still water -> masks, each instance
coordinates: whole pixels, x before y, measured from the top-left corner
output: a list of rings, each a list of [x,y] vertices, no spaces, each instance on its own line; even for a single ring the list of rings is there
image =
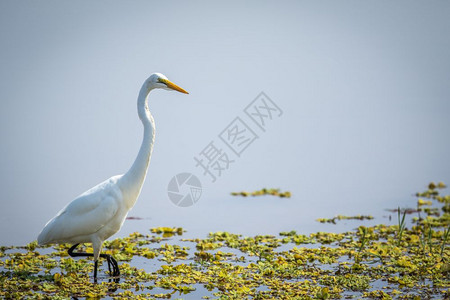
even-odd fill
[[[197,129],[199,136],[192,136],[190,128],[169,132],[163,127],[157,134],[156,144],[146,181],[139,199],[121,230],[115,237],[127,236],[131,232],[148,232],[149,228],[161,226],[183,227],[189,236],[205,237],[208,232],[227,231],[246,235],[271,234],[293,230],[304,234],[323,230],[342,231],[355,226],[353,222],[341,222],[337,225],[324,225],[314,221],[319,218],[330,218],[336,215],[373,215],[376,223],[389,223],[387,208],[415,207],[415,193],[424,189],[429,181],[450,181],[447,162],[441,154],[446,142],[436,137],[444,120],[438,117],[440,112],[426,114],[396,111],[392,113],[383,111],[384,117],[380,125],[376,112],[359,115],[325,111],[315,115],[302,111],[303,104],[284,100],[280,95],[268,96],[263,93],[236,107],[228,108],[227,116],[215,122],[211,121],[211,128],[202,126]],[[75,196],[106,177],[107,168],[90,165],[59,167],[55,164],[51,167],[58,170],[31,177],[24,173],[15,178],[22,178],[23,182],[15,181],[4,187],[8,198],[4,198],[3,208],[0,212],[0,240],[2,245],[24,245],[34,240],[44,224]],[[271,196],[249,197],[232,196],[230,192],[253,191],[264,188],[274,188],[292,193],[290,199]],[[183,184],[175,180],[178,174],[188,174],[192,180]],[[126,152],[137,152],[139,144],[135,143]],[[427,147],[417,147],[417,141],[429,142]],[[190,194],[191,198],[182,203],[180,199]],[[170,140],[169,136],[176,136],[178,140]],[[124,161],[129,165],[129,155]],[[57,156],[49,160],[59,161]],[[97,157],[105,156],[97,152]]]

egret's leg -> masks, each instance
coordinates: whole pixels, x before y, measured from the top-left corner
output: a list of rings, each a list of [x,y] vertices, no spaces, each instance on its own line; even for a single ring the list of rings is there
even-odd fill
[[[80,255],[76,255],[79,253],[73,253],[73,251],[79,244],[80,243],[73,245],[68,251],[68,253],[71,257],[75,257]]]
[[[115,276],[119,276],[120,272],[119,267],[117,262],[111,255],[107,254],[100,254],[100,257],[105,258],[106,258],[108,264],[108,268],[110,275]],[[95,255],[93,253],[79,252],[74,252],[74,251],[79,244],[75,244],[68,250],[68,254],[72,257],[78,257],[83,256],[90,257]],[[97,275],[98,261],[95,261],[94,266],[94,278],[96,281]],[[111,267],[112,265],[112,269],[111,271]]]
[[[94,265],[94,281],[97,282],[97,272],[98,264],[98,260],[95,260]]]
[[[109,271],[112,276],[116,276],[116,266],[113,262],[112,260],[112,256],[108,255],[105,256],[108,262],[109,263],[107,264],[112,266],[112,272],[110,268]]]
[[[109,255],[109,259],[113,267],[113,276],[119,276],[120,274],[120,270],[117,262],[113,257]]]
[[[106,258],[106,259],[108,263],[108,267],[110,274],[110,275],[115,276],[119,276],[120,274],[120,272],[119,267],[117,262],[111,255],[107,254],[100,254],[100,257]],[[111,271],[110,264],[112,267],[112,273]]]
[[[108,270],[110,274],[112,274],[111,269],[111,263],[109,257],[107,256],[100,255],[100,257],[106,258],[108,265]]]

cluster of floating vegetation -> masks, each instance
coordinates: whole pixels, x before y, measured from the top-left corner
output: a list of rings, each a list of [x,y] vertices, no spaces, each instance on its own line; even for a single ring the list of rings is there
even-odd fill
[[[292,194],[288,191],[282,192],[281,193],[279,189],[269,189],[263,188],[263,189],[251,192],[241,191],[243,192],[232,192],[231,195],[236,196],[241,196],[245,197],[252,196],[261,196],[268,195],[277,196],[281,198],[290,198]]]
[[[321,223],[331,223],[336,224],[336,221],[339,220],[372,220],[373,218],[373,216],[367,215],[347,216],[342,215],[338,215],[330,219],[322,218],[315,220]]]
[[[175,228],[167,227],[156,227],[158,228],[153,228],[149,230],[153,233],[160,234],[161,234],[166,238],[171,237],[175,235],[182,235],[184,231],[183,228],[179,227]]]
[[[265,235],[250,237],[224,232],[211,233],[205,238],[182,239],[183,228],[162,227],[151,229],[152,234],[133,233],[128,237],[105,242],[105,252],[113,255],[120,262],[121,276],[115,281],[105,275],[99,284],[92,283],[92,261],[84,259],[73,259],[67,256],[68,245],[40,248],[33,242],[24,247],[0,247],[0,298],[64,299],[71,297],[101,298],[105,297],[118,299],[126,297],[136,299],[142,298],[163,299],[188,297],[198,299],[326,299],[347,298],[400,299],[449,298],[450,254],[447,247],[450,229],[450,196],[441,196],[437,190],[444,186],[430,185],[428,190],[417,195],[419,208],[439,206],[440,215],[429,215],[425,209],[407,225],[406,212],[398,209],[398,225],[359,226],[356,230],[342,233],[319,232],[307,235],[293,231],[281,233],[277,236]],[[91,247],[85,247],[85,251],[92,251]],[[147,267],[139,270],[137,265]]]

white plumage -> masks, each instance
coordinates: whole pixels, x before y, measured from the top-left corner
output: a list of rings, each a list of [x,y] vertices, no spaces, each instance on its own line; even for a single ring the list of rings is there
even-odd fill
[[[129,211],[134,205],[139,195],[145,179],[153,147],[155,135],[155,127],[153,118],[148,107],[148,96],[151,90],[158,88],[173,90],[188,94],[185,90],[171,82],[163,75],[159,73],[153,73],[144,83],[140,91],[138,99],[138,114],[144,126],[144,137],[137,158],[128,172],[123,175],[114,176],[90,189],[72,201],[45,225],[38,237],[38,243],[42,245],[54,243],[68,243],[75,244],[69,251],[70,256],[93,256],[95,261],[94,274],[95,280],[97,273],[97,263],[101,250],[103,242],[112,235],[119,231]],[[79,243],[93,243],[94,254],[72,252]],[[110,256],[103,254],[108,260],[108,268],[113,263],[114,275],[119,275],[118,263]],[[114,262],[118,269],[114,269]]]
[[[94,250],[94,258],[97,259],[102,242],[117,232],[121,227],[126,217],[128,211],[123,202],[123,196],[117,182],[122,176],[114,176],[87,191],[72,201],[47,223],[38,238],[38,243],[42,245],[52,243],[79,243],[92,242]]]

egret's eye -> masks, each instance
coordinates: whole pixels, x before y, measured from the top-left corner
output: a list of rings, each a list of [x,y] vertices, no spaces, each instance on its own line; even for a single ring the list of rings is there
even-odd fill
[[[158,78],[158,82],[163,84],[167,86],[167,84],[165,80],[161,78]]]

